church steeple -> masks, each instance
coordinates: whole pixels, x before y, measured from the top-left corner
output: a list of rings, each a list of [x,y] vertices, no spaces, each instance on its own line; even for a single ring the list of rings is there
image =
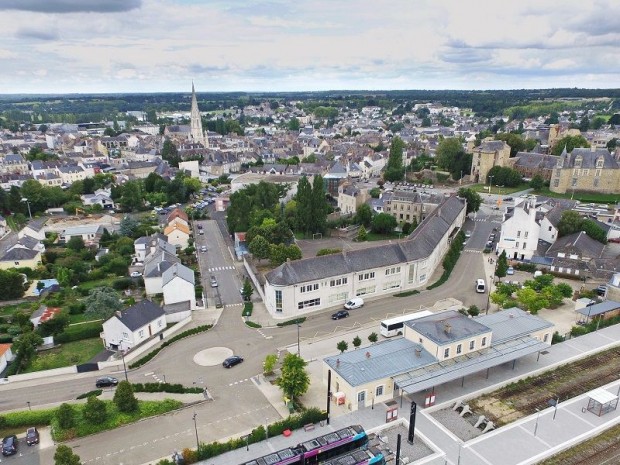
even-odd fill
[[[197,100],[193,80],[192,82],[192,90],[191,111],[191,115],[190,132],[192,140],[200,143],[207,147],[208,143],[203,130],[200,112],[198,108]]]

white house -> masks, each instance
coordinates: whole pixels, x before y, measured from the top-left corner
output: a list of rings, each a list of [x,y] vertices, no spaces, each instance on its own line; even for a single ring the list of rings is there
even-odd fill
[[[48,218],[41,218],[29,222],[27,225],[18,232],[18,238],[21,238],[26,235],[42,241],[45,239],[46,228],[45,224]]]
[[[83,204],[86,206],[90,206],[99,205],[104,209],[114,209],[115,207],[114,201],[107,195],[103,194],[84,194],[80,196]]]
[[[370,248],[287,262],[266,274],[265,305],[271,314],[280,318],[297,317],[330,307],[341,305],[352,297],[371,297],[388,295],[425,286],[450,246],[451,241],[463,224],[466,212],[466,202],[454,195],[445,199],[405,240]]]
[[[181,302],[190,302],[190,309],[196,308],[194,271],[191,269],[179,263],[175,263],[162,273],[162,285],[164,301],[165,306]]]
[[[169,268],[176,263],[180,263],[180,259],[174,255],[163,250],[159,249],[147,256],[144,263],[144,268],[143,277],[145,285],[145,293],[149,296],[163,293],[163,286],[162,277],[164,272]]]
[[[137,346],[151,337],[165,330],[166,324],[165,313],[163,309],[149,300],[144,300],[124,310],[117,312],[109,319],[103,323],[103,331],[101,335],[105,347],[110,350],[116,350],[127,351]]]
[[[168,243],[167,241],[167,237],[160,233],[155,233],[150,236],[142,236],[134,241],[134,254],[137,262],[144,262],[149,254],[153,254],[159,249],[174,255],[176,254],[176,250],[175,246]]]
[[[4,236],[4,235],[8,232],[6,219],[0,215],[0,237]]]
[[[59,238],[60,241],[67,242],[74,237],[81,237],[86,245],[97,244],[105,229],[101,224],[88,224],[86,225],[82,225],[70,227],[65,229],[60,233]]]

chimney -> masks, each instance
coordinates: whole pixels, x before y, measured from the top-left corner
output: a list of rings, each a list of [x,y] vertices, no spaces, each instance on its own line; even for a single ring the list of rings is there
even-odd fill
[[[449,335],[450,333],[451,335],[451,326],[449,322],[445,321],[444,324],[444,332]]]
[[[118,318],[121,318],[122,316],[122,315],[121,311],[118,311],[118,309],[115,313]]]
[[[514,318],[514,314],[513,313],[509,313],[509,318],[512,318],[510,319]]]
[[[366,358],[370,358],[371,357],[371,353],[367,351],[365,355],[366,355]]]
[[[339,367],[340,365],[340,359],[337,359],[336,362],[336,366]]]
[[[415,349],[415,354],[417,358],[421,357],[421,349],[418,345]]]

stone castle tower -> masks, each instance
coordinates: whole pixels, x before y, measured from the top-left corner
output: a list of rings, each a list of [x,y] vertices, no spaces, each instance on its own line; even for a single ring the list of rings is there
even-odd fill
[[[208,147],[208,141],[206,136],[203,130],[200,112],[198,108],[197,100],[193,81],[192,83],[191,117],[190,130],[190,134],[193,141],[200,143],[205,147]]]

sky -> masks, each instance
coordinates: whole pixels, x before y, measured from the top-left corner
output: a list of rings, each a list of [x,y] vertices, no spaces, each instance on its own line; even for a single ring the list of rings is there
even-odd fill
[[[44,93],[189,92],[193,80],[198,92],[233,91],[264,91],[442,89],[620,88],[620,0],[143,0],[0,0],[0,94]]]

